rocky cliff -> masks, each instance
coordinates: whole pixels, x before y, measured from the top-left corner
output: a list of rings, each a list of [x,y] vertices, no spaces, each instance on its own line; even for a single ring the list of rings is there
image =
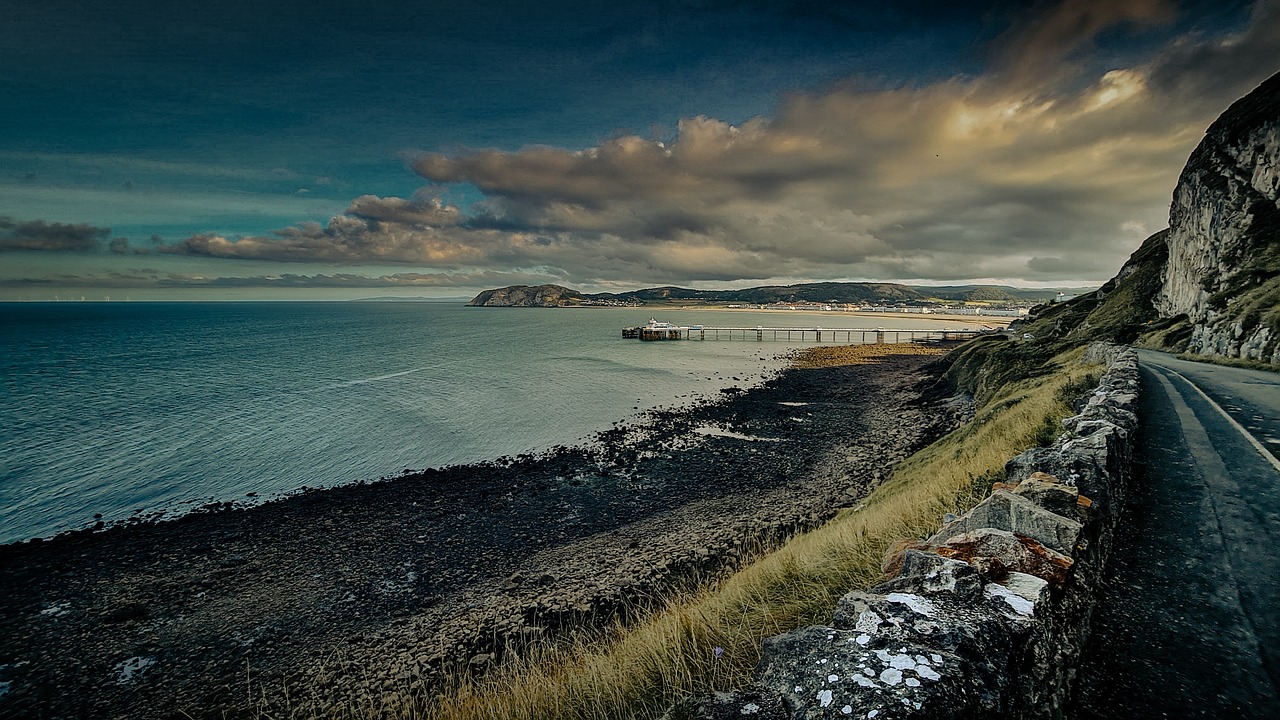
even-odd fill
[[[1192,353],[1246,358],[1280,365],[1280,73],[1231,106],[1207,131],[1205,137],[1192,154],[1174,192],[1167,245],[1168,259],[1155,305],[1164,317],[1186,316],[1192,330],[1185,349]]]
[[[471,306],[502,307],[557,307],[576,304],[582,300],[581,292],[557,285],[545,285],[535,286],[515,285],[481,292],[466,305]]]

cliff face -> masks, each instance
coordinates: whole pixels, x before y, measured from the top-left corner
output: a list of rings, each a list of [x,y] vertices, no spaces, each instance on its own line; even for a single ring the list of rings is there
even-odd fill
[[[528,286],[517,285],[498,289],[483,291],[469,302],[467,306],[506,307],[558,307],[568,304],[574,304],[582,298],[580,293],[571,289],[555,285]]]
[[[1191,325],[1188,352],[1246,358],[1280,365],[1280,73],[1231,106],[1206,132],[1206,137],[1193,152],[1174,192],[1168,240],[1168,258],[1155,304],[1164,317],[1186,315]]]

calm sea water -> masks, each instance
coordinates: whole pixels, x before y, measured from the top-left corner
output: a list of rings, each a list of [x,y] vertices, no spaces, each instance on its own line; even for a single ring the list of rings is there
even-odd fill
[[[653,310],[611,309],[554,310],[469,308],[441,303],[67,303],[0,304],[0,543],[91,525],[95,512],[112,522],[137,512],[176,511],[210,500],[243,500],[250,491],[263,496],[396,474],[404,470],[478,461],[580,441],[639,411],[713,394],[723,387],[757,381],[780,362],[760,361],[785,351],[784,343],[727,342],[647,343],[620,339],[620,327],[645,323]],[[660,319],[690,324],[874,327],[889,321],[868,318],[820,318],[800,315],[663,311]],[[937,326],[937,321],[893,320],[894,327]]]

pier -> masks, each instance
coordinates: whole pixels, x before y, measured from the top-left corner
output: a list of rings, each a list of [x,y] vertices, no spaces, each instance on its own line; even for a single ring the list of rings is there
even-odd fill
[[[821,342],[856,344],[875,344],[970,339],[988,331],[944,329],[908,329],[793,327],[679,326],[668,323],[653,322],[645,326],[623,328],[622,338],[646,341],[673,340],[729,340]]]

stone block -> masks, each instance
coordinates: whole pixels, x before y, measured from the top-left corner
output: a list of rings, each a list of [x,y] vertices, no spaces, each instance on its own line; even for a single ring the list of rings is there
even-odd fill
[[[1001,581],[1011,572],[1029,574],[1043,579],[1055,587],[1063,586],[1074,560],[1069,556],[1051,549],[1034,539],[994,528],[980,528],[950,538],[944,543],[930,547],[930,551],[938,555],[967,563],[977,569],[990,580]]]
[[[1049,601],[1049,583],[1044,579],[1037,576],[1019,572],[1010,572],[1005,580],[998,583],[1020,597],[1029,601],[1038,606]]]
[[[778,694],[793,719],[815,720],[819,718],[952,718],[981,716],[1001,710],[1002,692],[1011,675],[1011,636],[1024,626],[981,604],[937,598],[926,607],[894,602],[895,595],[862,595],[870,606],[853,629],[815,626],[767,639],[752,690]]]
[[[1081,522],[1045,510],[1027,498],[1002,490],[994,493],[958,519],[946,525],[927,541],[932,545],[942,545],[952,538],[981,528],[996,528],[1034,539],[1047,547],[1064,554],[1071,554],[1082,528]]]
[[[1093,501],[1093,512],[1106,514],[1110,511],[1111,489],[1109,485],[1110,478],[1106,456],[1100,457],[1092,453],[1085,454],[1065,451],[1060,447],[1043,448],[1039,447],[1030,449],[1011,459],[1005,466],[1006,482],[1019,483],[1037,472],[1044,472],[1054,476],[1064,483],[1076,487]]]
[[[1044,472],[1036,472],[1013,488],[1014,494],[1024,497],[1050,512],[1070,518],[1078,519],[1078,505],[1079,489],[1061,482],[1058,478]]]
[[[898,577],[879,584],[872,591],[879,593],[907,593],[929,596],[941,593],[952,593],[961,599],[978,597],[981,593],[984,582],[977,570],[968,563],[917,549],[905,549],[903,553]]]

